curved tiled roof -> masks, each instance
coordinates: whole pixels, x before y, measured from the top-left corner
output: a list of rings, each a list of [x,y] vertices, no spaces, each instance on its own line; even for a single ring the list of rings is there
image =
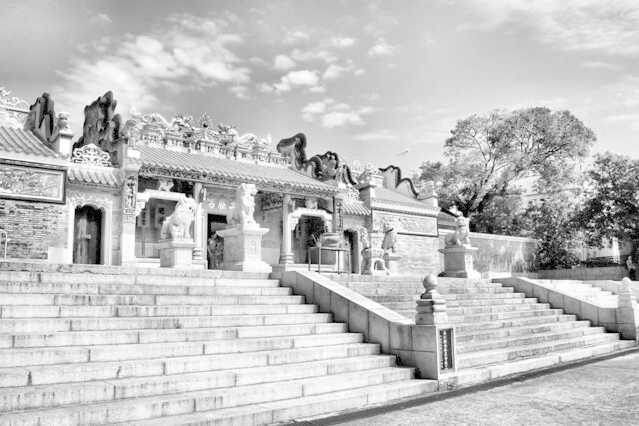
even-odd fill
[[[68,168],[68,178],[69,182],[108,186],[113,187],[119,187],[122,183],[123,180],[119,169],[114,168],[91,166],[74,165]]]
[[[47,146],[31,131],[16,128],[0,126],[0,151],[10,152],[12,153],[32,155],[53,158],[61,158],[57,153]]]
[[[364,205],[362,201],[348,199],[343,202],[342,207],[342,212],[347,215],[355,215],[366,216],[371,214],[370,210]]]
[[[338,191],[336,187],[326,184],[288,168],[269,166],[215,157],[194,153],[182,152],[150,147],[141,145],[134,148],[141,153],[142,167],[159,167],[179,171],[202,173],[207,176],[224,179],[235,180],[242,182],[253,183],[267,187],[275,185],[284,185],[300,191],[315,191],[328,194],[334,194]]]

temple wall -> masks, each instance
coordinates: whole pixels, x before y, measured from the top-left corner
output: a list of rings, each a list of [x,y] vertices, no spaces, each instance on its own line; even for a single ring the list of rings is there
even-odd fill
[[[50,246],[53,250],[63,250],[67,243],[67,225],[68,209],[66,205],[38,202],[0,199],[0,229],[7,231],[9,238],[7,257],[13,258],[47,260]],[[2,247],[0,255],[4,255]]]
[[[536,269],[535,263],[537,246],[537,240],[528,238],[478,233],[471,233],[470,237],[472,246],[479,248],[474,257],[474,264],[476,269],[485,276],[491,273],[530,272]],[[442,230],[439,239],[439,248],[444,248],[445,242],[445,236],[451,232]],[[440,254],[440,270],[443,270],[443,255]]]
[[[418,215],[396,212],[373,211],[373,221],[371,237],[371,243],[373,247],[381,247],[384,236],[383,227],[384,220],[389,220],[399,224],[399,231],[397,235],[396,254],[400,255],[398,270],[399,274],[413,275],[439,271],[440,267],[439,252],[439,239],[437,235],[437,217]]]

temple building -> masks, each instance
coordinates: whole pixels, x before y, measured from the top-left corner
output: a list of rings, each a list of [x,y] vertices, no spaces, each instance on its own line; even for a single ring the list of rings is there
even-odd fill
[[[440,262],[437,220],[439,210],[432,184],[420,191],[394,165],[381,168],[345,163],[336,152],[310,156],[305,135],[300,133],[276,143],[222,124],[214,125],[206,114],[198,119],[178,115],[170,121],[158,114],[135,114],[124,121],[116,111],[116,100],[110,91],[85,106],[82,135],[72,134],[67,113],[56,114],[52,98],[45,92],[31,105],[13,97],[2,88],[0,99],[0,237],[7,245],[0,254],[9,258],[48,262],[115,265],[166,266],[162,256],[166,240],[179,238],[191,255],[184,267],[219,269],[233,268],[228,259],[232,250],[225,246],[225,231],[233,227],[234,212],[248,207],[261,236],[247,248],[260,253],[247,254],[277,270],[306,267],[320,262],[328,269],[338,268],[355,273],[421,273],[439,268]],[[241,187],[255,194],[239,196]]]

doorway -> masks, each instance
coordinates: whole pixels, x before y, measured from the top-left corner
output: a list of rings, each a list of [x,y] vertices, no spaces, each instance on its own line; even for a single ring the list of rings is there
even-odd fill
[[[83,206],[75,209],[74,230],[73,263],[86,264],[102,264],[102,211],[90,206]]]
[[[349,251],[350,264],[345,263],[343,266],[345,268],[350,267],[350,273],[359,273],[359,245],[358,232],[351,230],[344,230],[344,240]]]
[[[213,214],[209,214],[207,220],[207,261],[208,269],[223,269],[224,239],[217,234],[218,230],[226,229],[228,227],[227,216],[225,215]]]

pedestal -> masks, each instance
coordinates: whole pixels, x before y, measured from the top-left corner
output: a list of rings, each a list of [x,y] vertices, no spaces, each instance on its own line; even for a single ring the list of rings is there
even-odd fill
[[[444,254],[444,276],[450,277],[469,278],[480,278],[480,274],[474,269],[473,258],[474,253],[479,249],[475,247],[460,246],[458,247],[451,247],[438,250]]]
[[[160,267],[177,268],[190,268],[194,265],[192,261],[193,255],[193,250],[195,243],[191,240],[180,240],[168,239],[159,241],[160,257]]]
[[[397,254],[393,253],[384,253],[384,262],[387,269],[387,275],[398,275],[399,271],[399,261],[401,257]]]
[[[241,228],[237,227],[218,231],[217,232],[224,240],[224,269],[251,272],[264,272],[268,273],[272,272],[271,266],[261,260],[261,240],[263,235],[268,232],[268,228],[261,228],[257,226]]]

